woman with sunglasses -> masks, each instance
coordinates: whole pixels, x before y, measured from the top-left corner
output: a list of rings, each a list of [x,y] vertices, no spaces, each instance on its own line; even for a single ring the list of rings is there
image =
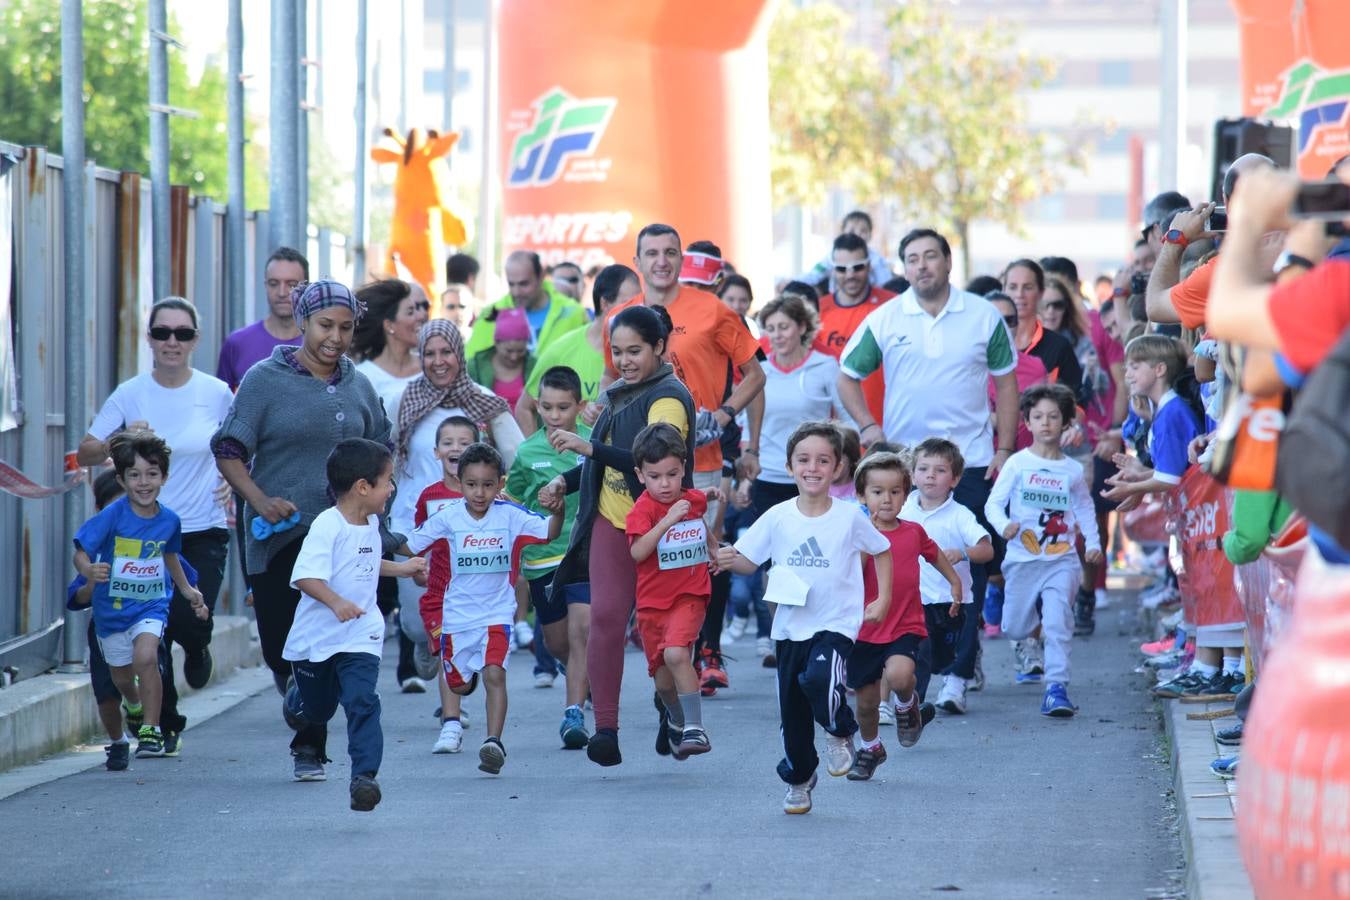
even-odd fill
[[[179,516],[182,523],[182,556],[199,574],[199,588],[209,609],[214,610],[225,569],[228,539],[224,504],[228,499],[210,449],[210,438],[229,411],[233,397],[226,383],[190,365],[199,337],[196,307],[182,297],[168,297],[152,305],[146,337],[153,356],[153,369],[120,384],[103,404],[78,448],[77,461],[84,466],[100,466],[108,459],[108,439],[119,430],[150,429],[167,442],[173,455],[171,468],[159,500]],[[194,689],[206,685],[213,668],[209,650],[213,619],[198,620],[185,597],[175,590],[163,639],[170,648],[175,640],[185,649],[185,678]],[[165,731],[181,731],[181,723],[164,723]]]
[[[356,369],[370,380],[388,410],[401,395],[405,387],[421,373],[421,363],[416,353],[419,332],[429,315],[429,302],[420,285],[396,279],[384,279],[367,284],[355,292],[357,299],[365,304],[366,312],[355,328],[349,354],[357,363]]]

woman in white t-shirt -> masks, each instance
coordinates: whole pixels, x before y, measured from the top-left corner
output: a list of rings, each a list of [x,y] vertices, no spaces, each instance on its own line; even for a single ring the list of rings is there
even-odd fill
[[[171,450],[170,470],[159,501],[178,515],[182,523],[182,555],[198,573],[198,586],[209,608],[214,611],[225,569],[228,541],[225,507],[228,497],[210,449],[210,439],[229,410],[233,397],[226,383],[190,366],[199,337],[196,307],[183,298],[169,297],[152,305],[146,337],[155,361],[152,371],[119,384],[100,409],[78,449],[77,460],[83,466],[100,466],[108,460],[108,438],[122,429],[150,429],[165,440]],[[185,597],[175,590],[164,639],[184,646],[186,679],[193,688],[201,688],[211,676],[212,663],[209,651],[213,619],[199,620]]]
[[[390,513],[391,531],[407,535],[413,531],[416,500],[424,488],[443,479],[442,463],[434,455],[437,428],[448,416],[463,415],[479,425],[485,441],[493,445],[503,457],[508,471],[524,437],[506,402],[468,377],[462,336],[457,327],[443,319],[428,321],[421,329],[417,347],[422,369],[387,411],[394,425],[396,493]],[[426,646],[427,637],[419,615],[400,616],[405,635],[417,646]],[[399,589],[400,607],[415,611],[422,590],[409,579],[401,579]]]
[[[392,419],[390,411],[407,385],[421,374],[421,363],[415,351],[420,330],[428,319],[429,302],[420,286],[396,279],[384,279],[366,285],[355,292],[356,298],[366,305],[366,313],[356,326],[349,355],[357,362],[356,370],[362,373],[371,381]]]
[[[797,294],[778,296],[765,305],[759,315],[759,323],[770,345],[769,365],[765,366],[764,411],[760,445],[760,471],[750,488],[752,505],[761,512],[797,495],[797,488],[787,468],[786,446],[789,436],[804,421],[827,421],[841,414],[843,407],[837,392],[838,364],[834,357],[813,348],[812,342],[820,327],[817,311]]]

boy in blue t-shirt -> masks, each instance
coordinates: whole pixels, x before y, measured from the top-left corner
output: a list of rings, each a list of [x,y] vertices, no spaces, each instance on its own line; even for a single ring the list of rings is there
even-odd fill
[[[80,575],[95,585],[91,599],[96,634],[114,683],[123,696],[133,697],[138,687],[144,716],[138,732],[137,758],[164,756],[165,752],[160,720],[163,687],[158,664],[158,649],[167,618],[172,589],[168,584],[169,577],[201,619],[210,616],[201,594],[188,580],[180,561],[181,525],[178,515],[156,500],[168,475],[170,451],[163,439],[147,431],[118,433],[108,444],[118,482],[126,493],[86,522],[75,535],[74,565]]]

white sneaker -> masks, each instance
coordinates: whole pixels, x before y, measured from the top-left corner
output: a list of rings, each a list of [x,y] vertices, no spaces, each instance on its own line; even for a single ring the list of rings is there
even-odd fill
[[[402,693],[425,693],[427,690],[426,682],[421,678],[416,676],[412,676],[400,682],[400,689]]]
[[[887,700],[883,699],[878,708],[879,723],[883,725],[895,725],[895,713],[892,704]]]
[[[749,624],[749,617],[733,617],[727,627],[725,634],[731,641],[737,641],[744,637]]]
[[[958,676],[948,674],[945,678],[936,705],[947,712],[963,715],[966,711],[966,694],[967,688],[966,681]]]
[[[462,750],[463,728],[459,721],[447,720],[442,725],[438,738],[433,746],[432,753],[437,754],[458,753]]]
[[[1025,657],[1024,674],[1035,675],[1044,674],[1044,661],[1042,643],[1038,638],[1028,638],[1023,641],[1023,652]]]
[[[838,777],[845,776],[852,767],[854,762],[854,751],[851,737],[843,737],[827,734],[825,739],[826,745],[825,759],[827,770],[831,776]]]
[[[554,684],[556,676],[548,672],[539,672],[534,675],[534,684],[536,688],[551,688]]]
[[[813,774],[810,780],[806,783],[798,785],[789,785],[785,797],[783,807],[786,814],[804,814],[809,812],[812,807],[811,793],[817,782],[816,776]]]
[[[524,650],[528,648],[534,639],[534,629],[527,620],[522,620],[514,624],[513,631],[516,648],[520,650]]]
[[[1099,611],[1110,608],[1111,604],[1110,596],[1107,590],[1103,588],[1098,588],[1094,590],[1095,604],[1095,610]]]
[[[756,644],[756,651],[758,656],[762,658],[771,654],[774,652],[774,645],[771,637],[758,637]]]

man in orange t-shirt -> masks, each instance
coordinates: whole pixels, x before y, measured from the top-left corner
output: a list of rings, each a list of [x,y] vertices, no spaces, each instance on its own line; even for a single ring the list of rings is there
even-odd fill
[[[711,411],[719,432],[762,390],[765,376],[756,356],[758,345],[741,319],[715,296],[678,282],[683,256],[679,234],[669,225],[651,224],[639,231],[635,264],[642,277],[644,293],[610,309],[608,320],[629,306],[639,303],[665,306],[674,326],[667,356],[680,380],[688,387],[698,412]],[[722,450],[717,439],[696,448],[694,462],[695,487],[706,489],[719,485],[722,468]],[[742,373],[741,381],[723,403],[728,363]],[[607,383],[616,377],[609,351],[609,327],[602,330]],[[716,521],[717,501],[710,503],[709,522]],[[758,433],[748,435],[749,446],[758,447]]]
[[[857,235],[846,232],[835,238],[832,254],[834,276],[837,282],[837,292],[821,298],[819,303],[820,331],[818,338],[829,354],[838,359],[855,330],[870,313],[897,295],[871,283],[868,245]],[[885,386],[883,373],[879,370],[862,381],[863,393],[870,412],[878,424],[882,423]]]

